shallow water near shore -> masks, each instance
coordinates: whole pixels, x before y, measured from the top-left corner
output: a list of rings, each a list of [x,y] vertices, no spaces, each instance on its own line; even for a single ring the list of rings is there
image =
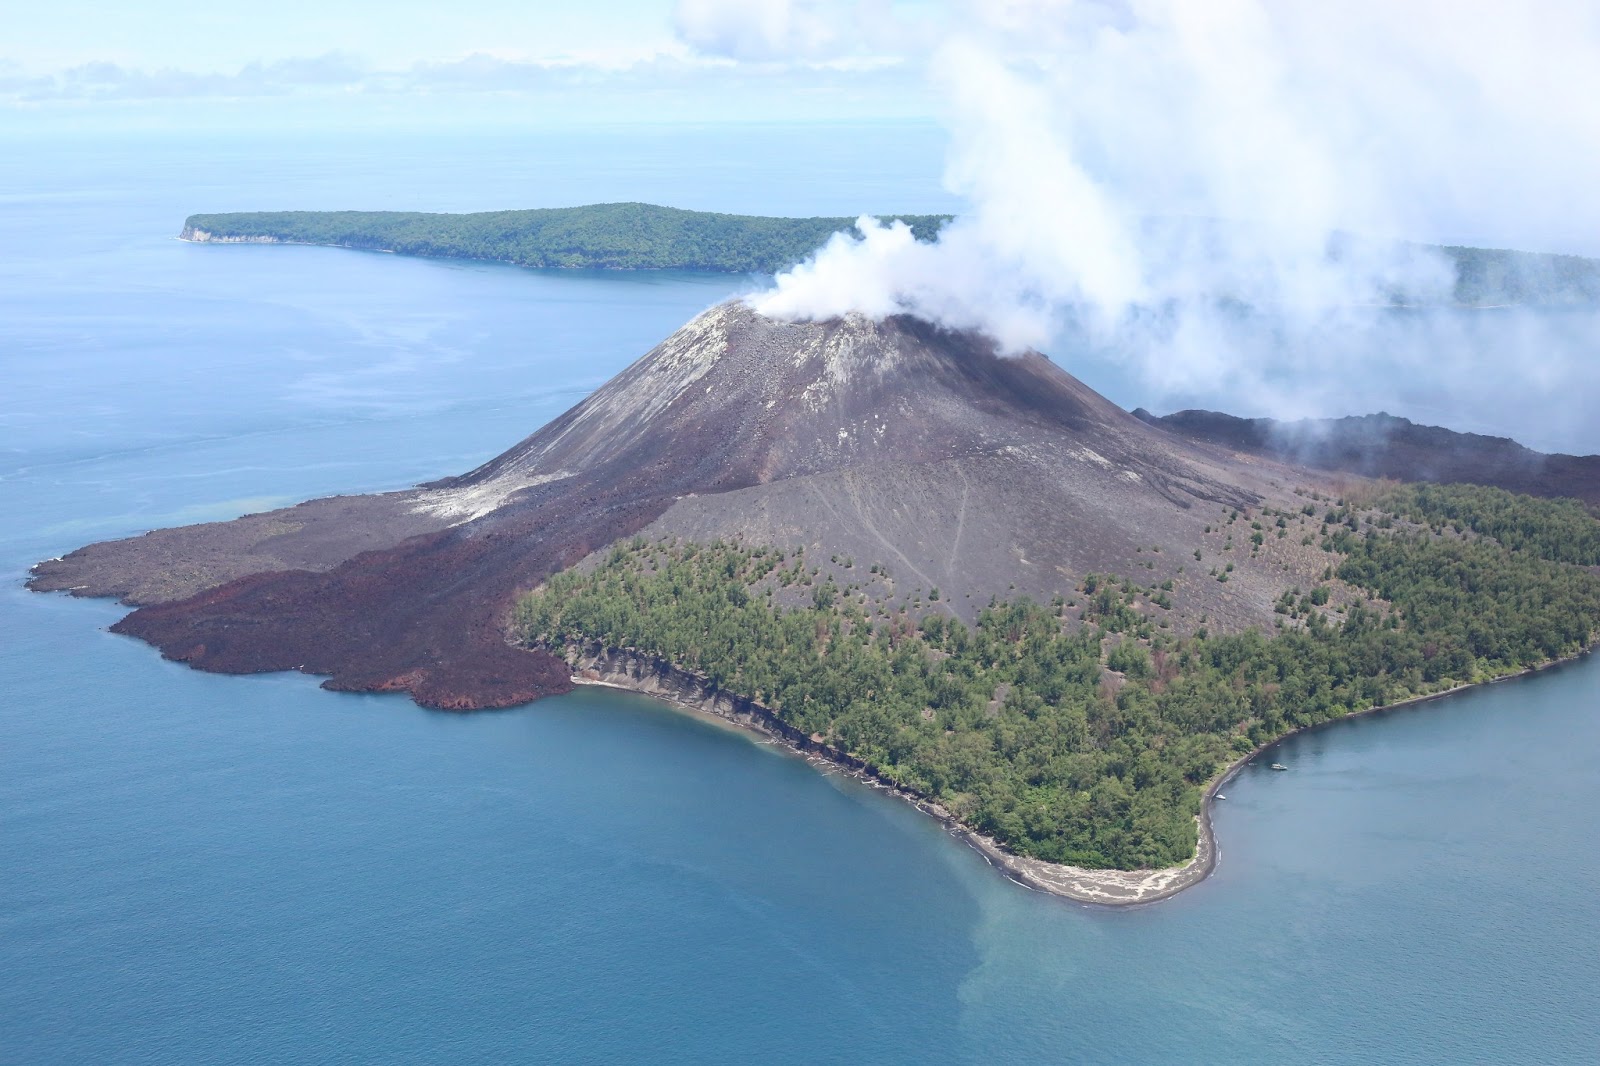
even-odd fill
[[[854,163],[889,133],[815,130],[781,157],[709,131],[682,142],[465,145],[447,165],[390,146],[54,148],[0,164],[0,575],[0,1058],[7,1062],[676,1062],[1551,1062],[1586,1058],[1600,1011],[1600,854],[1589,829],[1600,799],[1600,660],[1294,736],[1230,783],[1214,814],[1222,861],[1212,878],[1164,904],[1118,912],[1024,892],[916,811],[732,732],[628,693],[591,689],[508,712],[462,716],[426,712],[397,697],[326,694],[305,676],[222,677],[195,673],[105,629],[119,608],[20,590],[27,565],[85,542],[180,522],[225,518],[315,495],[393,487],[470,468],[555,415],[741,279],[681,275],[577,277],[306,248],[196,248],[169,239],[188,211],[274,206],[466,208],[625,199],[780,212],[943,208],[931,133],[897,132],[900,166],[863,179]],[[591,161],[588,172],[537,163],[562,154]]]

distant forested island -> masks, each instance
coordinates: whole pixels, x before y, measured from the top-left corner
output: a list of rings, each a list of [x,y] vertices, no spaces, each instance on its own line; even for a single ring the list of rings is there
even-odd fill
[[[181,236],[198,241],[304,243],[420,256],[488,260],[535,268],[576,269],[667,269],[738,273],[773,273],[794,264],[824,244],[832,234],[854,227],[854,217],[781,218],[693,211],[640,203],[620,203],[561,208],[454,214],[410,212],[260,212],[190,215]],[[931,239],[950,215],[897,215],[888,217],[905,221],[919,239]]]
[[[642,203],[616,203],[573,207],[456,214],[376,211],[304,211],[192,214],[180,234],[186,240],[225,243],[297,243],[429,257],[475,259],[543,269],[682,270],[735,273],[774,273],[799,262],[837,233],[854,227],[853,217],[771,217],[685,210]],[[1518,305],[1600,305],[1600,261],[1576,256],[1454,246],[1437,248],[1456,268],[1454,301],[1469,306]],[[906,222],[919,240],[931,240],[953,215],[883,215]]]

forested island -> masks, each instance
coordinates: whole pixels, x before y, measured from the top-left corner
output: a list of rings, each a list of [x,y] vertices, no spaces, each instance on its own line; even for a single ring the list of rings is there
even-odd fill
[[[1230,763],[1292,731],[1356,713],[1524,671],[1588,649],[1600,631],[1600,522],[1575,500],[1540,500],[1484,487],[1413,485],[1361,491],[1339,500],[1309,496],[1300,509],[1218,515],[1228,548],[1184,570],[1176,583],[1227,582],[1236,567],[1220,557],[1255,555],[1267,538],[1315,541],[1328,556],[1323,582],[1282,590],[1273,631],[1179,633],[1169,622],[1175,583],[1096,573],[1050,604],[992,601],[969,627],[942,610],[937,588],[909,608],[888,606],[871,593],[888,567],[739,544],[630,541],[596,565],[558,574],[518,604],[514,630],[522,643],[572,654],[589,645],[625,649],[694,673],[707,689],[746,697],[832,752],[867,764],[872,776],[933,802],[1015,854],[1077,867],[1133,870],[1175,866],[1194,856],[1203,789]]]
[[[297,211],[194,214],[185,221],[181,237],[198,242],[309,244],[428,257],[484,260],[542,269],[673,270],[771,274],[792,266],[823,245],[832,234],[854,229],[854,217],[768,217],[685,210],[642,203],[619,203],[569,207],[456,214],[378,211]],[[1456,246],[1434,248],[1454,266],[1454,303],[1470,306],[1523,305],[1555,306],[1600,304],[1600,261],[1576,256]],[[919,240],[932,240],[952,215],[884,215],[907,223]]]
[[[636,270],[657,269],[738,273],[773,273],[794,264],[824,244],[832,234],[854,227],[854,217],[781,218],[692,211],[640,203],[619,203],[575,207],[458,214],[407,212],[266,212],[190,215],[182,236],[198,241],[302,243],[430,257],[488,260],[535,268]],[[920,239],[932,239],[949,215],[899,215]]]

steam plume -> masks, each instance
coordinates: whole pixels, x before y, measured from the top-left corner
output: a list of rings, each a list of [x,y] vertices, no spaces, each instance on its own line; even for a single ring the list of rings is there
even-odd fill
[[[1101,3],[1016,0],[969,6],[927,64],[946,101],[950,146],[944,183],[969,205],[934,244],[917,244],[903,226],[864,220],[751,300],[764,313],[796,319],[906,312],[952,327],[985,330],[1010,349],[1042,345],[1064,333],[1091,347],[1116,348],[1162,389],[1231,381],[1271,398],[1284,359],[1325,359],[1360,349],[1371,305],[1449,303],[1454,279],[1450,263],[1406,240],[1600,251],[1600,81],[1600,15],[1590,3],[1554,0],[1538,4],[1284,0],[1135,0]]]

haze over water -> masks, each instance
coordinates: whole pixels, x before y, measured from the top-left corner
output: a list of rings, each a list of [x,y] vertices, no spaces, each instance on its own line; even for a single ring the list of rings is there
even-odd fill
[[[1589,828],[1600,800],[1600,667],[1595,661],[1289,740],[1273,756],[1292,772],[1246,771],[1216,811],[1222,866],[1203,885],[1159,906],[1118,912],[1075,906],[1018,889],[911,809],[637,696],[588,691],[503,713],[456,716],[423,711],[402,698],[327,694],[304,676],[221,677],[195,673],[102,629],[121,613],[113,605],[22,592],[27,565],[87,542],[182,522],[221,519],[322,494],[391,488],[471,468],[553,417],[743,279],[679,275],[566,275],[309,248],[189,246],[170,239],[188,212],[279,207],[474,209],[639,199],[709,209],[792,214],[946,210],[933,131],[807,127],[788,130],[619,130],[494,141],[32,144],[0,161],[0,629],[0,1058],[7,1062],[976,1061],[1103,1062],[1553,1062],[1592,1055],[1600,1006],[1600,855]],[[1600,451],[1595,427],[1541,410],[1555,386],[1456,400],[1425,379],[1368,383],[1375,408],[1578,451]],[[1104,356],[1056,357],[1119,403],[1165,408]],[[1489,358],[1509,338],[1482,316],[1462,327]],[[1595,338],[1594,316],[1566,318],[1575,344]],[[1254,414],[1203,394],[1183,400]]]

